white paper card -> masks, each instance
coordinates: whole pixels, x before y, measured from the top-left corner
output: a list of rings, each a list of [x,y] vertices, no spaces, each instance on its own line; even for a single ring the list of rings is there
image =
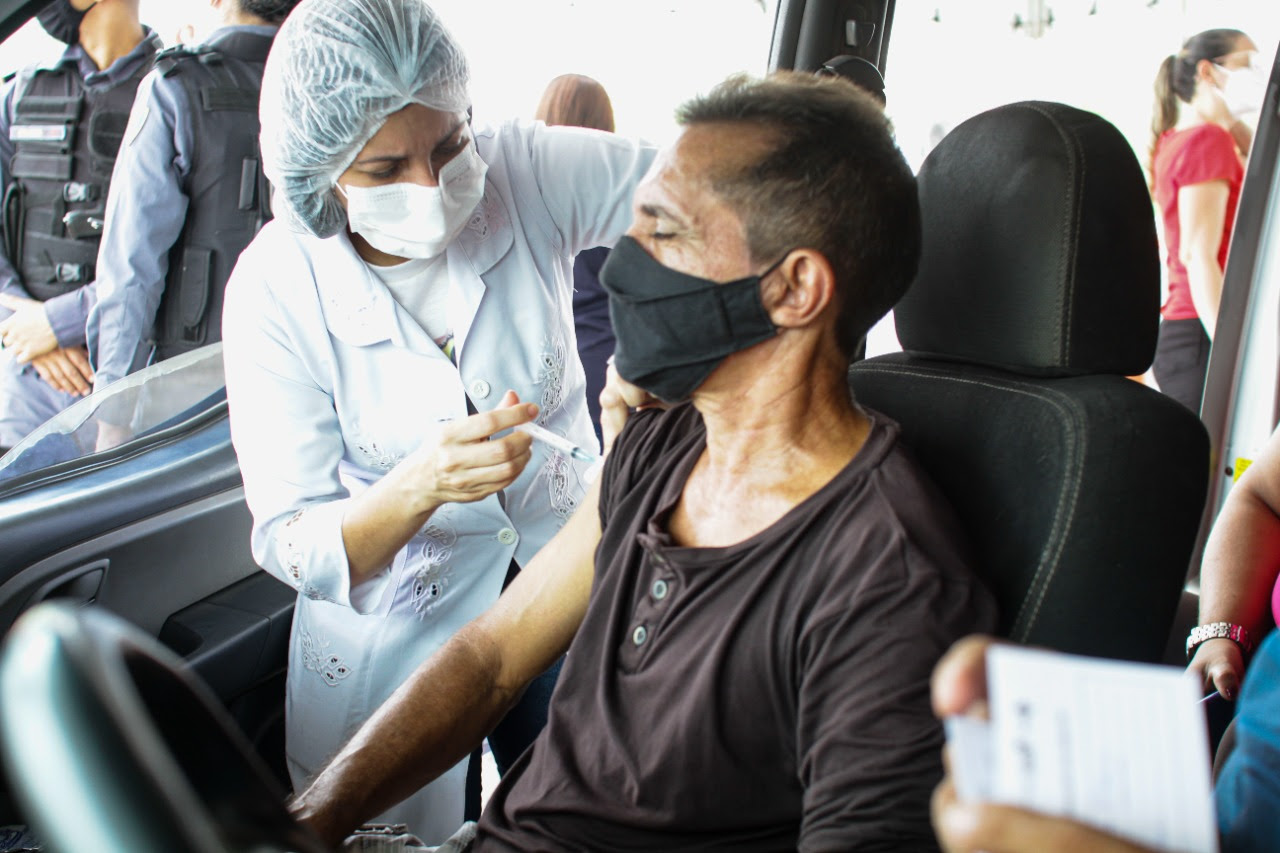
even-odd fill
[[[1195,678],[1177,668],[1079,657],[1012,646],[994,646],[986,654],[990,724],[973,720],[949,721],[947,730],[957,794],[965,799],[988,800],[1072,818],[1156,849],[1181,853],[1217,853],[1206,727]]]

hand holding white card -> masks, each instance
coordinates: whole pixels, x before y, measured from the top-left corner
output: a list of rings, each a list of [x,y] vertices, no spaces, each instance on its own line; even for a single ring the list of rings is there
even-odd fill
[[[959,717],[947,721],[953,775],[960,798],[1010,804],[1052,815],[1070,817],[1156,849],[1186,853],[1216,853],[1217,844],[1210,780],[1207,737],[1196,681],[1179,669],[1079,657],[1012,646],[993,646],[986,655],[990,723]]]

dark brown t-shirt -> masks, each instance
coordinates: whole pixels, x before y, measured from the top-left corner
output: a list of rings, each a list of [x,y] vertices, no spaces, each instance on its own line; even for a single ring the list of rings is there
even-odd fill
[[[728,548],[676,547],[667,533],[667,520],[704,445],[704,428],[698,412],[687,404],[664,413],[638,412],[619,439],[602,476],[601,536],[590,603],[552,698],[548,726],[500,784],[480,823],[479,851],[937,850],[928,819],[928,799],[941,774],[941,729],[930,711],[928,681],[933,664],[956,638],[994,626],[994,604],[964,562],[964,544],[950,510],[897,444],[897,426],[878,415],[864,448],[832,481],[764,531]]]

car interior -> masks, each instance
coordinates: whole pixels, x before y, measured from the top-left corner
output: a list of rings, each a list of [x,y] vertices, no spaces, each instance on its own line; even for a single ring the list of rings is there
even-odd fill
[[[1268,234],[1280,240],[1275,207],[1280,128],[1275,109],[1259,127],[1243,193],[1232,252],[1202,418],[1130,378],[1148,366],[1155,346],[1160,260],[1145,179],[1131,147],[1112,125],[1092,113],[1051,102],[1021,102],[985,112],[954,128],[926,159],[919,173],[925,244],[917,280],[894,312],[903,352],[855,362],[848,379],[857,399],[899,421],[907,444],[956,508],[975,545],[974,562],[1000,602],[1000,633],[1014,640],[1077,653],[1149,662],[1182,663],[1180,643],[1195,620],[1196,562],[1210,523],[1248,450],[1280,419],[1275,357],[1257,378],[1250,373],[1263,331],[1274,341],[1279,258],[1264,254]],[[231,442],[225,400],[214,387],[183,403],[115,447],[68,454],[52,465],[0,467],[0,630],[9,631],[0,660],[0,746],[8,783],[0,786],[0,824],[31,824],[53,849],[148,851],[319,850],[287,814],[283,743],[284,679],[295,592],[256,567],[249,550],[250,519]],[[768,67],[814,70],[842,54],[872,62],[893,86],[889,55],[895,0],[778,0]],[[43,6],[43,0],[0,0],[0,37],[6,36]],[[1271,75],[1268,104],[1280,103],[1280,63]]]
[[[1053,103],[1025,102],[991,110],[956,127],[931,153],[918,174],[924,236],[919,273],[894,313],[904,352],[855,362],[849,374],[856,398],[900,422],[906,442],[956,507],[976,546],[976,569],[998,598],[1001,633],[1018,641],[1084,654],[1159,661],[1183,584],[1204,496],[1209,441],[1196,415],[1170,398],[1126,378],[1145,369],[1155,350],[1160,264],[1145,182],[1127,141],[1110,124],[1092,113]],[[1144,483],[1141,500],[1134,500],[1136,482]]]

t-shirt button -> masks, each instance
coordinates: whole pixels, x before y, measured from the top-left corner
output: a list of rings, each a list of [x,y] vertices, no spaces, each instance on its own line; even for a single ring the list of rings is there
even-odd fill
[[[499,542],[505,545],[510,545],[515,543],[518,537],[516,531],[511,528],[504,528],[499,531],[497,538]]]
[[[641,625],[634,629],[632,637],[633,641],[636,646],[641,646],[646,642],[648,634],[646,627]]]
[[[654,582],[652,586],[651,591],[653,598],[659,601],[663,600],[667,596],[669,589],[667,582],[660,579]]]
[[[491,391],[491,387],[489,383],[483,380],[478,379],[471,383],[470,390],[471,396],[475,399],[484,399],[488,397]]]

